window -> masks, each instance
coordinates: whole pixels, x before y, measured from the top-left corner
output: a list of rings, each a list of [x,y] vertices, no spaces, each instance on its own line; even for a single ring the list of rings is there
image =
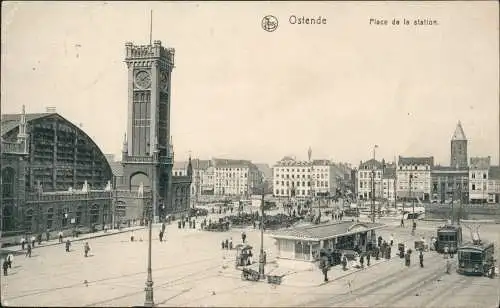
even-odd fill
[[[475,179],[475,172],[472,173],[472,178]]]
[[[483,173],[483,179],[486,179],[487,178],[487,174],[485,173]]]
[[[50,229],[52,228],[53,224],[54,214],[54,210],[53,208],[49,208],[47,211],[47,228]]]
[[[472,188],[471,188],[473,191],[476,190],[475,184],[472,184]]]

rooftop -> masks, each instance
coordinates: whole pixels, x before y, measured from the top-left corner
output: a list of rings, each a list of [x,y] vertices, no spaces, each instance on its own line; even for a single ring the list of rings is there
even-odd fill
[[[434,159],[432,156],[428,157],[405,157],[399,156],[398,165],[426,165],[433,166],[434,164]]]
[[[489,178],[493,180],[500,180],[500,166],[491,166],[489,170]]]
[[[489,156],[487,157],[471,157],[470,160],[470,169],[487,169],[490,167],[491,163],[491,157]]]
[[[5,114],[1,115],[1,135],[3,136],[15,128],[18,127],[21,117],[21,113],[17,114]],[[28,113],[24,116],[26,116],[26,120],[27,122],[55,114],[57,113]]]
[[[463,128],[460,121],[459,121],[456,127],[456,129],[452,137],[452,140],[459,140],[466,141],[467,139],[464,132]]]
[[[391,179],[395,178],[396,174],[396,168],[394,167],[388,167],[384,170],[383,177],[385,179]]]
[[[253,164],[248,160],[241,160],[227,159],[213,158],[214,166],[218,168],[247,168],[252,166]]]
[[[333,238],[339,236],[357,233],[361,231],[365,231],[377,229],[384,227],[385,224],[365,222],[351,222],[337,222],[325,224],[304,226],[285,230],[279,230],[272,233],[271,236],[275,238],[304,239],[317,241],[318,240]]]
[[[361,162],[359,167],[360,171],[362,169],[370,169],[368,170],[375,169],[382,169],[382,163],[379,161],[372,159],[369,160],[365,162]]]

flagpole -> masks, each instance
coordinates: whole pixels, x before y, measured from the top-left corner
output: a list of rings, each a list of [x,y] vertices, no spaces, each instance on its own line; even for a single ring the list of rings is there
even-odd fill
[[[152,43],[152,30],[153,26],[152,28],[153,20],[153,10],[151,10],[150,13],[150,31],[149,44],[151,47]]]

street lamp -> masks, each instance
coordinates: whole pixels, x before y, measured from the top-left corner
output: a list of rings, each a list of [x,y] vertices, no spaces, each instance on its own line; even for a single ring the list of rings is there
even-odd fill
[[[259,273],[260,279],[264,279],[265,277],[265,263],[264,256],[263,241],[264,221],[264,202],[265,192],[265,188],[263,185],[262,190],[261,211],[260,231],[261,231],[260,247],[259,264]]]
[[[149,217],[148,221],[149,225],[148,246],[148,257],[147,278],[145,290],[145,301],[144,305],[147,307],[154,307],[153,290],[153,284],[151,263],[152,253],[152,221],[154,218],[154,211],[156,204],[156,170],[158,159],[158,155],[157,144],[155,144],[155,148],[153,152],[153,159],[151,188],[152,194],[152,207],[149,212]]]
[[[378,147],[378,145],[374,145],[373,150],[373,155],[372,174],[372,202],[371,207],[372,221],[374,224],[375,220],[375,170],[376,154],[376,150]]]

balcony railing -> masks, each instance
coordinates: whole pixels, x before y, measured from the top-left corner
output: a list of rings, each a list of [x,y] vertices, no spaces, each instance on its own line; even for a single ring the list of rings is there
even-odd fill
[[[126,162],[141,163],[150,164],[154,162],[153,157],[151,156],[131,156],[127,155],[123,157],[123,161]],[[173,164],[173,153],[170,153],[170,155],[164,156],[160,156],[158,159],[158,163],[161,164]]]
[[[7,142],[3,141],[2,143],[3,153],[10,154],[28,154],[28,153],[24,151],[24,146],[22,143],[12,142]]]

